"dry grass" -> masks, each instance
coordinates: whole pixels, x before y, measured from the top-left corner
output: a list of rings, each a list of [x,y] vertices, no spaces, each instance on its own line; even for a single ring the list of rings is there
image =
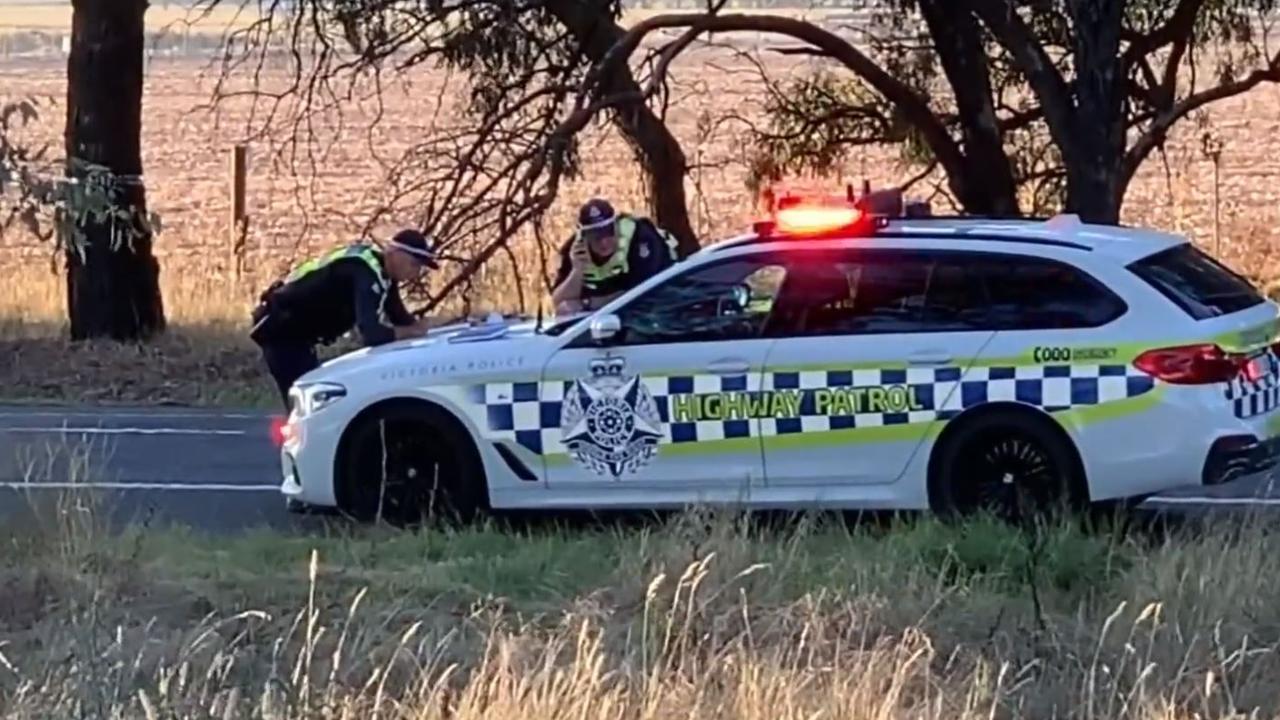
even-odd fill
[[[543,524],[400,533],[368,528],[315,537],[282,537],[268,532],[215,540],[181,530],[105,534],[95,520],[95,500],[78,496],[35,527],[7,525],[0,534],[0,716],[17,719],[55,717],[228,718],[668,718],[987,718],[1176,719],[1280,716],[1280,554],[1265,524],[1223,522],[1161,538],[1084,533],[1068,526],[1045,531],[1037,540],[983,521],[953,528],[923,521],[885,530],[812,519],[787,527],[751,525],[723,514],[689,513],[660,524],[562,529]]]
[[[178,378],[224,362],[238,369],[256,363],[256,352],[241,336],[253,297],[268,281],[303,257],[356,237],[387,196],[384,167],[429,130],[444,76],[426,71],[403,73],[385,87],[383,108],[368,100],[343,103],[342,114],[321,116],[315,125],[323,153],[312,168],[304,162],[297,176],[270,147],[258,142],[250,147],[249,205],[250,225],[245,277],[233,277],[227,246],[227,150],[245,135],[250,109],[247,102],[228,103],[217,114],[202,110],[214,78],[193,60],[155,59],[148,69],[143,143],[151,206],[164,217],[165,229],[158,242],[166,304],[176,338],[157,347]],[[1211,106],[1207,129],[1223,141],[1220,188],[1221,239],[1214,241],[1212,164],[1199,151],[1202,128],[1187,122],[1174,134],[1164,154],[1150,160],[1129,192],[1124,221],[1185,231],[1263,284],[1280,278],[1280,248],[1275,241],[1280,214],[1272,189],[1280,182],[1280,88],[1264,86],[1249,94]],[[708,241],[745,229],[756,209],[745,188],[742,125],[709,123],[731,110],[750,117],[758,111],[755,77],[723,50],[704,50],[682,58],[669,121],[696,167],[687,183],[695,225]],[[0,330],[8,340],[3,350],[25,349],[16,372],[25,377],[49,377],[45,384],[62,390],[21,387],[8,393],[41,397],[92,397],[138,361],[138,351],[94,349],[107,371],[49,376],[48,367],[74,366],[57,360],[82,354],[63,341],[65,308],[63,283],[46,252],[19,231],[0,237]],[[534,308],[548,296],[545,254],[527,235],[514,240],[516,267],[500,255],[464,297],[449,298],[443,314]],[[554,242],[567,235],[574,206],[588,194],[605,193],[624,208],[643,208],[641,186],[628,152],[614,133],[593,129],[583,178],[567,185],[545,235]],[[32,95],[48,99],[44,121],[30,130],[30,138],[58,145],[64,69],[59,62],[9,62],[0,72],[0,98]],[[889,149],[869,149],[844,167],[842,180],[891,183],[907,174]],[[234,369],[229,386],[197,400],[240,397],[244,375]],[[782,74],[804,68],[802,60],[770,58],[771,68]],[[464,238],[454,250],[461,254],[489,238]],[[407,214],[374,228],[380,234],[413,218]],[[139,385],[138,391],[115,396],[145,399],[150,394]],[[173,392],[162,385],[153,395],[164,398]],[[35,336],[47,339],[32,350]],[[150,371],[144,376],[171,381]],[[446,105],[458,97],[446,92]]]

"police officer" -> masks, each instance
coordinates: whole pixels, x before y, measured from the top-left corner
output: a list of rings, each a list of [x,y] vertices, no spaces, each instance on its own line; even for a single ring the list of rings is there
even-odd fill
[[[429,268],[438,269],[435,252],[424,233],[405,229],[394,236],[383,250],[366,243],[355,243],[303,264],[263,293],[253,315],[254,326],[249,335],[261,348],[266,366],[275,381],[287,409],[289,389],[297,379],[319,365],[315,345],[332,343],[355,326],[367,347],[424,334],[427,328],[426,320],[417,320],[405,309],[398,286],[420,276]]]
[[[577,232],[560,248],[560,264],[552,297],[557,313],[566,314],[597,308],[671,265],[677,260],[676,241],[671,235],[648,219],[617,213],[609,202],[598,197],[587,201],[579,211]]]

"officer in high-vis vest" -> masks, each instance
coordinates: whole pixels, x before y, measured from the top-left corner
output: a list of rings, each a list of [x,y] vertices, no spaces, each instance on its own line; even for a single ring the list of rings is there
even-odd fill
[[[425,320],[416,320],[404,305],[398,287],[438,267],[434,250],[424,234],[415,230],[404,230],[396,234],[381,250],[372,244],[356,243],[304,263],[265,291],[252,315],[254,324],[249,336],[261,347],[267,368],[276,383],[287,409],[289,389],[297,379],[319,365],[315,345],[332,343],[354,327],[367,347],[424,334],[428,328]]]
[[[617,213],[607,200],[592,198],[581,207],[578,219],[578,231],[560,248],[560,264],[552,297],[557,313],[566,314],[597,308],[670,266],[677,260],[676,240],[668,233],[646,218]]]

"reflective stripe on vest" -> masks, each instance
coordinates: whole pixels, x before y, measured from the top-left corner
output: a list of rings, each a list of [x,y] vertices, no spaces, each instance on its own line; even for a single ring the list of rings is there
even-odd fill
[[[391,325],[385,306],[388,296],[388,281],[374,249],[367,244],[357,243],[333,251],[326,255],[303,263],[286,278],[286,283],[294,282],[341,259],[356,257],[363,261],[373,270],[377,285],[376,290],[380,293],[381,297],[378,307],[378,318],[383,325]]]
[[[658,233],[666,243],[671,259],[674,261],[678,260],[678,241],[671,233],[655,224],[654,226]]]
[[[589,286],[594,286],[614,277],[625,274],[629,269],[629,248],[638,224],[633,217],[623,216],[618,219],[618,247],[610,258],[600,265],[589,263],[584,273],[584,283]],[[678,240],[663,228],[653,225],[658,234],[666,244],[670,256],[673,261],[678,260]]]
[[[381,287],[385,288],[387,284],[383,269],[373,248],[364,244],[355,244],[337,249],[324,256],[307,261],[298,266],[286,279],[286,283],[298,280],[338,260],[351,257],[356,257],[364,261],[373,271]]]
[[[633,218],[623,216],[617,220],[618,232],[618,245],[613,254],[602,264],[588,263],[584,273],[584,283],[590,286],[600,283],[612,277],[625,274],[629,269],[628,257],[630,243],[634,235],[637,224]],[[579,237],[582,237],[579,230]]]

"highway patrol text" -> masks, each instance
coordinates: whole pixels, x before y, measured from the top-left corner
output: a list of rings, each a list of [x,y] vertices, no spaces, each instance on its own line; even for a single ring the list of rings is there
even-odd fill
[[[685,394],[669,396],[671,422],[693,422],[707,420],[717,420],[800,417],[806,396],[811,397],[813,413],[817,415],[848,415],[864,413],[898,413],[930,409],[920,401],[915,388],[904,385],[887,385],[838,388],[724,392],[704,394]]]

